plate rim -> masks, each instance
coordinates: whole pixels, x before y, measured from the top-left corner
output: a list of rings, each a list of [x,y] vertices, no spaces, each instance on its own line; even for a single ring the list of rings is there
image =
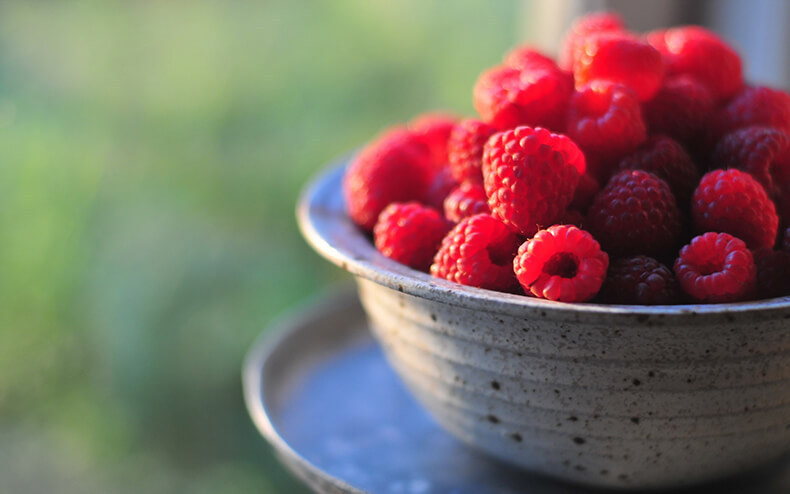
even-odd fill
[[[351,305],[357,297],[352,285],[342,282],[339,286],[329,287],[330,295],[325,293],[315,296],[276,320],[257,336],[242,365],[242,381],[244,400],[249,414],[254,424],[260,433],[273,448],[285,467],[311,488],[316,489],[321,488],[320,492],[362,494],[367,493],[329,474],[304,457],[282,436],[271,418],[273,413],[268,402],[264,378],[265,367],[277,354],[288,340],[300,332],[308,329],[311,323],[330,310],[341,310]]]

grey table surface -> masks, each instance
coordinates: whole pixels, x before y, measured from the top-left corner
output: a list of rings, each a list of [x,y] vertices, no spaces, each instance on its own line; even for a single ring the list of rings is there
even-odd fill
[[[353,292],[343,289],[335,295],[315,303],[298,317],[285,321],[275,330],[259,340],[249,354],[244,371],[245,397],[253,419],[288,468],[316,491],[329,493],[364,492],[394,494],[472,493],[589,494],[605,492],[564,483],[518,470],[473,451],[440,429],[407,392],[370,335],[365,318]],[[769,494],[790,493],[790,463],[784,461],[748,475],[676,492],[687,494]]]

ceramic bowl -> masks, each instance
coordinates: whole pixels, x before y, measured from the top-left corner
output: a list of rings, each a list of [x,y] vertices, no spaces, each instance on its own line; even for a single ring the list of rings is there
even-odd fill
[[[384,257],[348,218],[342,195],[343,160],[319,175],[304,191],[298,207],[298,220],[305,238],[324,257],[355,275],[360,299],[388,359],[414,395],[443,428],[471,446],[526,469],[582,484],[627,488],[653,488],[686,485],[735,474],[776,459],[790,450],[790,297],[738,304],[658,306],[623,306],[560,303],[466,287],[421,273]]]

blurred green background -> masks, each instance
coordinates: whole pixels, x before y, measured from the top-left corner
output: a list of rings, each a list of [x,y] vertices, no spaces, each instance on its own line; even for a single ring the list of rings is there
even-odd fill
[[[448,109],[471,115],[471,87],[480,70],[495,63],[517,39],[520,2],[319,1],[152,1],[4,2],[0,8],[0,475],[0,493],[206,492],[241,493],[300,492],[299,487],[279,465],[252,425],[242,402],[240,371],[243,356],[259,332],[276,317],[347,276],[315,255],[299,237],[292,212],[299,188],[325,163],[357,146],[384,127],[429,109]]]

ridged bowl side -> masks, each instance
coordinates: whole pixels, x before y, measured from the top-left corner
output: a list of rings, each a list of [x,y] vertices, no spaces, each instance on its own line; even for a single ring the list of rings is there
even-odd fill
[[[299,207],[299,223],[308,241],[324,256],[357,276],[360,298],[389,360],[415,395],[444,428],[472,446],[527,469],[586,484],[617,487],[667,487],[698,482],[736,473],[766,462],[790,450],[790,331],[790,302],[787,298],[749,303],[652,307],[557,303],[465,287],[430,277],[382,257],[347,217],[341,196],[342,166],[335,167],[319,178],[304,194]]]
[[[790,340],[782,323],[664,326],[642,326],[613,321],[607,325],[552,320],[548,312],[544,318],[519,317],[466,309],[413,296],[358,278],[359,295],[387,357],[415,395],[443,427],[471,445],[519,466],[581,483],[625,487],[663,487],[692,483],[743,471],[782,455],[790,443]]]

